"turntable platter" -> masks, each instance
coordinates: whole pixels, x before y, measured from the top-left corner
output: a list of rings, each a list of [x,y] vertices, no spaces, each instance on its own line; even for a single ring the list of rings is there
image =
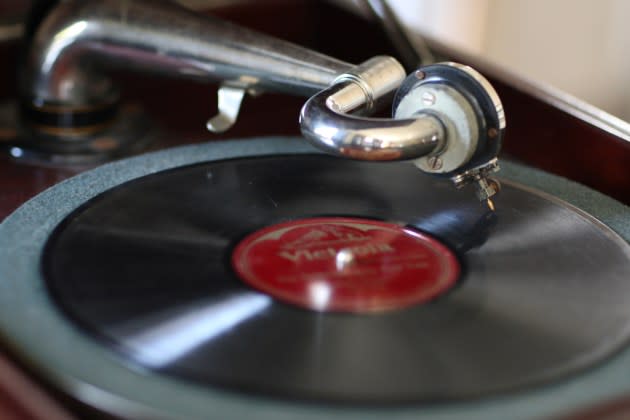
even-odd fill
[[[506,165],[507,184],[497,201],[497,215],[486,213],[472,196],[426,177],[407,164],[384,165],[344,161],[318,155],[294,138],[183,147],[107,165],[60,184],[23,206],[0,227],[0,323],[5,339],[46,376],[92,404],[126,414],[143,406],[169,416],[203,417],[211,411],[221,418],[252,416],[278,419],[278,412],[291,418],[378,417],[374,403],[386,404],[389,418],[440,418],[489,418],[508,411],[523,418],[552,412],[571,400],[575,403],[630,388],[630,354],[625,351],[600,367],[583,371],[622,348],[630,333],[630,271],[628,242],[591,216],[556,198],[513,182],[523,180],[553,192],[565,190],[567,181],[512,165]],[[244,238],[268,226],[314,217],[373,220],[426,233],[452,251],[462,266],[457,284],[430,301],[369,314],[311,310],[266,295],[242,281],[229,264],[233,249]],[[157,363],[150,350],[165,343],[181,343],[204,323],[202,314],[212,314],[245,296],[257,296],[267,304],[249,304],[251,314],[222,332],[195,339]],[[626,207],[575,184],[564,197],[600,218],[627,237]],[[422,406],[420,402],[481,397],[483,402]],[[519,387],[553,380],[555,384],[514,392]],[[499,400],[487,397],[506,391],[513,391]],[[322,406],[331,401],[353,404]]]

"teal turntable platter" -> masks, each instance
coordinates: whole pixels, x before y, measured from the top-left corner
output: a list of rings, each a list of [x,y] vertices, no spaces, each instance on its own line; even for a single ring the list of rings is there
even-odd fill
[[[625,348],[630,334],[630,228],[628,208],[583,186],[529,168],[507,163],[500,174],[505,186],[496,203],[498,212],[490,214],[475,201],[472,192],[451,190],[450,186],[420,175],[412,179],[406,163],[386,164],[359,163],[324,157],[295,138],[268,138],[180,147],[109,164],[59,184],[23,205],[0,225],[0,329],[7,344],[46,379],[77,398],[107,412],[127,418],[381,418],[447,419],[540,418],[630,392],[630,352]],[[453,253],[459,269],[456,281],[428,299],[372,311],[341,312],[323,307],[305,308],[246,285],[231,289],[239,278],[226,258],[244,237],[267,227],[311,217],[369,219],[427,234]],[[206,256],[216,251],[230,282],[228,295],[207,288],[203,281],[187,282],[194,273],[202,272],[208,260],[188,259],[192,249]],[[244,293],[254,297],[245,304],[251,316],[229,322],[198,302],[209,295],[221,306]],[[149,275],[149,289],[131,285],[131,279]],[[183,331],[197,331],[195,340],[188,341]],[[214,233],[207,237],[194,236],[199,232]]]

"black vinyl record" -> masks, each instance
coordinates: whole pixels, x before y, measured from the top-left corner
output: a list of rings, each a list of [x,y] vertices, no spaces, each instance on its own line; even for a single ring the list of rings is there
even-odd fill
[[[232,159],[176,168],[124,183],[83,204],[60,224],[46,244],[43,260],[44,281],[59,306],[72,321],[116,351],[128,365],[200,384],[299,399],[375,403],[445,400],[480,396],[546,380],[578,370],[614,351],[625,338],[630,324],[628,254],[624,243],[595,220],[564,204],[515,185],[506,185],[496,200],[497,212],[491,212],[468,191],[456,191],[448,181],[429,178],[409,163],[383,164],[342,160],[316,155]],[[273,298],[243,282],[231,266],[232,251],[242,238],[270,225],[314,217],[344,217],[400,223],[437,239],[456,254],[462,269],[456,286],[429,302],[370,314],[313,311]]]

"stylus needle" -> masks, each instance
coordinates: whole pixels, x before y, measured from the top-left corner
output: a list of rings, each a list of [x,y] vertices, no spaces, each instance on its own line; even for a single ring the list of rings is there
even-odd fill
[[[487,198],[486,202],[488,206],[489,209],[494,212],[495,210],[495,206],[493,202],[490,198]]]

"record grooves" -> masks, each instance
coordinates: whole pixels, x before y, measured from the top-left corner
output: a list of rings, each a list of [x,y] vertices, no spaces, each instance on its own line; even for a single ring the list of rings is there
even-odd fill
[[[346,402],[383,403],[449,400],[486,395],[572,373],[616,350],[628,337],[630,310],[623,297],[630,292],[627,249],[590,219],[565,206],[518,187],[507,186],[497,200],[497,214],[489,213],[470,195],[453,190],[450,184],[426,177],[410,164],[378,164],[340,160],[317,155],[255,157],[204,163],[161,172],[119,185],[81,206],[56,229],[46,247],[43,260],[45,282],[60,307],[88,333],[101,338],[130,364],[209,387],[220,386],[289,398]],[[230,267],[231,252],[241,239],[267,226],[310,217],[341,217],[402,223],[433,236],[456,252],[464,267],[459,286],[433,302],[369,314],[317,312],[279,301],[245,284]]]

